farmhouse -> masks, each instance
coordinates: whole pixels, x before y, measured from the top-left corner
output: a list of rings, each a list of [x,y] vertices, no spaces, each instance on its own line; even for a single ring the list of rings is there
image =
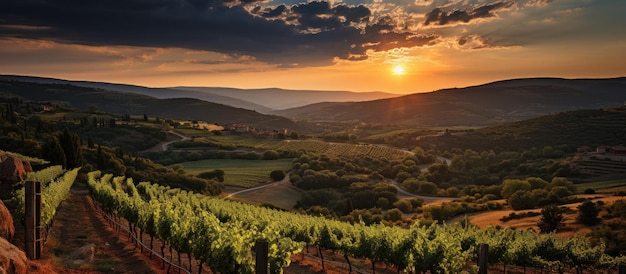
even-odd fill
[[[614,146],[610,148],[612,153],[620,155],[626,155],[626,147],[624,146]]]

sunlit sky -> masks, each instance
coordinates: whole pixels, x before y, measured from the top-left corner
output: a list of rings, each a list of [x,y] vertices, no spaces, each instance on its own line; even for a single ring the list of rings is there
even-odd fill
[[[300,1],[208,0],[0,0],[0,73],[132,84],[153,87],[180,86],[199,86],[249,88],[276,87],[290,89],[381,91],[396,93],[416,93],[444,88],[469,86],[503,79],[533,77],[600,78],[626,76],[626,0],[445,0]]]

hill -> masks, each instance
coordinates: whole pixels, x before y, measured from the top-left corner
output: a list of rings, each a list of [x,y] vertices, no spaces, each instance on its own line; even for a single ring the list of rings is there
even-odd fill
[[[278,115],[316,121],[335,121],[358,120],[369,123],[391,124],[413,126],[481,126],[498,124],[503,122],[521,120],[564,111],[583,109],[597,109],[622,105],[626,100],[623,90],[626,90],[626,78],[600,79],[570,79],[548,78],[532,78],[501,81],[478,86],[448,89],[393,98],[362,102],[345,103],[318,103],[302,107],[273,112]]]
[[[74,81],[50,78],[28,76],[6,75],[0,75],[0,79],[47,84],[68,84],[77,86],[139,94],[162,99],[181,98],[193,98],[215,103],[252,110],[268,115],[271,111],[302,106],[320,102],[347,102],[366,101],[384,98],[389,98],[399,96],[396,94],[377,92],[322,91],[306,90],[288,90],[276,88],[258,89],[242,89],[218,87],[186,87],[152,88],[132,85],[84,81]]]
[[[224,105],[191,98],[182,98],[160,99],[149,96],[124,92],[119,92],[96,88],[78,86],[67,84],[56,84],[36,83],[2,79],[0,83],[0,97],[11,98],[17,98],[34,101],[46,101],[83,110],[95,106],[101,111],[120,114],[144,115],[190,120],[201,120],[219,124],[236,123],[245,123],[261,128],[294,128],[297,126],[290,120],[282,117],[262,114],[253,111]]]
[[[256,89],[245,89],[209,87],[173,87],[172,89],[189,91],[206,92],[253,102],[277,110],[292,108],[323,102],[355,102],[397,97],[400,95],[381,92],[361,92],[339,91],[294,90],[288,90],[276,88]]]
[[[626,138],[626,106],[616,108],[569,111],[525,120],[506,123],[474,130],[455,132],[438,136],[416,138],[413,144],[423,147],[436,147],[441,150],[468,149],[480,151],[493,149],[497,151],[517,151],[548,146],[555,147],[566,146],[569,151],[575,151],[577,147],[586,146],[593,147],[607,145],[611,146],[623,145]]]
[[[180,90],[169,88],[150,88],[141,86],[121,84],[84,81],[72,81],[59,79],[27,76],[5,75],[0,75],[0,79],[46,84],[66,84],[83,87],[87,87],[106,90],[124,92],[145,95],[161,99],[182,98],[193,98],[220,104],[257,111],[261,113],[269,113],[272,109],[252,102],[231,97],[214,94],[214,93],[189,90]]]

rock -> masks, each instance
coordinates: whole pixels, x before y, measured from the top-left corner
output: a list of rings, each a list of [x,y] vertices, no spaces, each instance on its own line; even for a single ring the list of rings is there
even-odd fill
[[[11,155],[9,155],[0,162],[0,182],[12,185],[23,180],[28,172],[33,170],[31,166],[28,162],[25,166],[23,161],[20,159]]]
[[[84,246],[83,246],[78,249],[67,256],[66,261],[70,263],[72,263],[75,261],[84,261],[91,262],[94,260],[95,254],[95,244],[89,244]]]
[[[15,274],[27,273],[28,267],[28,260],[24,252],[15,246],[10,243],[4,238],[0,238],[0,268],[4,269],[5,273],[17,273]]]
[[[6,239],[0,237],[0,274],[31,274],[35,273],[44,274],[55,274],[56,272],[50,264],[42,264],[36,261],[32,261],[28,260],[25,253],[17,247],[8,242]]]
[[[19,182],[25,179],[27,173],[32,171],[32,167],[29,162],[22,160],[14,156],[6,154],[2,154],[4,155],[0,155],[0,199],[6,199],[11,197],[7,196],[13,191],[13,186]]]
[[[0,237],[10,240],[13,238],[15,230],[13,221],[12,216],[10,212],[6,207],[2,201],[0,199]]]

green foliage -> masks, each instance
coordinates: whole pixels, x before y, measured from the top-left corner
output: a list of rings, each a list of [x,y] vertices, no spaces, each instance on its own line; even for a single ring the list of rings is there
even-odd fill
[[[531,185],[528,181],[524,180],[514,179],[506,179],[502,184],[502,189],[501,196],[506,199],[510,199],[508,198],[515,193],[519,191],[526,192],[532,189]]]
[[[581,223],[590,226],[599,223],[600,219],[598,218],[599,210],[597,207],[596,203],[592,202],[593,201],[586,200],[577,207],[578,211],[578,216],[577,214],[576,220]]]
[[[541,210],[541,217],[537,224],[541,232],[546,233],[555,232],[559,230],[563,225],[563,209],[562,209],[555,205],[548,205]]]
[[[279,159],[279,153],[273,150],[268,150],[264,152],[262,158],[264,160],[275,160]]]
[[[286,176],[285,172],[282,170],[272,170],[274,171],[270,172],[270,179],[275,182],[277,182],[283,180]]]
[[[224,182],[224,176],[225,172],[223,170],[219,169],[214,169],[216,170],[207,171],[197,174],[196,176],[200,178],[207,179],[215,179],[219,181],[220,182]]]

